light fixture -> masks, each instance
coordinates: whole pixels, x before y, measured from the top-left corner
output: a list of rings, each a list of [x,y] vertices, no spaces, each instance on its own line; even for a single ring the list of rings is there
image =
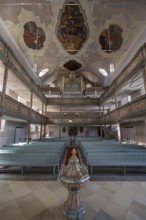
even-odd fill
[[[97,90],[95,89],[94,95],[97,96],[98,94],[97,95]]]
[[[56,86],[54,85],[56,84],[52,83],[51,82],[50,87],[54,88]]]
[[[44,69],[39,73],[39,77],[41,77],[45,75],[49,70],[50,69],[46,68]]]
[[[89,83],[87,83],[86,86],[86,88],[91,88],[91,84]]]
[[[113,73],[114,71],[114,64],[112,62],[110,65],[110,73]]]
[[[72,123],[73,122],[70,118],[68,121],[68,122]]]
[[[48,95],[51,96],[51,90],[49,86],[49,88]]]
[[[98,70],[103,76],[107,76],[108,74],[105,69],[101,68],[98,69]]]
[[[94,95],[97,96],[97,90],[96,85],[95,83],[95,88]]]
[[[35,72],[36,74],[37,68],[37,64],[35,63],[33,63],[32,69],[34,74]]]

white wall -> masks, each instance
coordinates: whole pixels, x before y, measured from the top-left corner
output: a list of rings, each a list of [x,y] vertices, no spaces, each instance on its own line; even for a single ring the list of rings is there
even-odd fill
[[[15,143],[16,127],[19,127],[24,128],[25,134],[26,136],[26,132],[27,124],[25,123],[10,121],[6,121],[5,126],[5,128],[3,132],[0,132],[0,146],[7,145],[14,143]],[[19,136],[19,138],[17,135],[17,139],[23,139],[24,137],[24,133],[21,133],[20,131]]]
[[[86,134],[86,136],[90,137],[96,137],[98,136],[97,127],[95,126],[86,126],[83,130],[83,132],[80,132],[80,127],[82,126],[77,126],[78,128],[78,136],[83,137],[85,136],[85,132]],[[59,137],[59,135],[60,127],[56,125],[48,125],[48,135],[51,134],[51,137]],[[61,137],[68,137],[68,126],[61,126]],[[63,133],[63,127],[67,128],[66,129],[66,131],[67,132]]]
[[[142,144],[146,146],[146,125],[145,121],[138,121],[140,122],[126,123],[121,125],[121,133],[122,139],[127,140],[127,137],[131,143],[133,143]]]

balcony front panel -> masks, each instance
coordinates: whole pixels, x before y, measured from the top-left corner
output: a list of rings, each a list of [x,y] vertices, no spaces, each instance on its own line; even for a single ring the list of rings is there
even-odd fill
[[[135,103],[132,103],[130,106],[131,114],[137,113],[135,114],[140,113],[146,112],[146,99],[142,99],[144,100],[141,100]]]
[[[141,50],[140,50],[135,57],[127,67],[125,71],[125,74],[126,78],[134,72],[134,70],[138,68],[141,63],[142,63],[143,59],[142,55]]]
[[[27,107],[23,105],[19,104],[19,114],[24,117],[27,118],[29,117],[30,113],[30,109]]]
[[[0,106],[2,106],[2,93],[0,93]]]
[[[5,46],[2,40],[0,38],[0,50],[3,54],[5,51]]]
[[[6,95],[3,97],[2,98],[2,93],[0,93],[0,100],[1,106],[0,113],[3,114],[8,115],[13,117],[22,119],[28,121],[32,122],[33,123],[35,122],[37,124],[41,123],[45,123],[46,120],[44,116],[37,112],[33,110],[32,110],[28,107],[17,101]]]
[[[75,105],[82,105],[80,106],[89,105],[98,105],[99,102],[98,99],[91,99],[75,98],[47,98],[47,105],[72,105],[70,106]]]
[[[47,112],[46,114],[48,118],[49,116],[50,120],[52,118],[93,118],[97,119],[95,118],[99,117],[99,113],[93,112]]]
[[[130,114],[130,105],[126,106],[122,107],[124,108],[118,109],[118,112],[119,118],[125,117],[126,115]]]
[[[143,97],[137,99],[130,103],[128,103],[123,106],[118,108],[116,112],[116,110],[111,111],[113,112],[108,112],[108,113],[101,117],[100,122],[101,120],[101,124],[104,124],[109,122],[114,123],[118,121],[122,121],[123,119],[127,119],[141,117],[142,115],[146,115],[146,95],[141,96]]]

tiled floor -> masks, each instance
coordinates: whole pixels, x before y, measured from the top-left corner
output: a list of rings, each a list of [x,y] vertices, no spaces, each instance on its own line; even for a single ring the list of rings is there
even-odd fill
[[[67,198],[68,194],[67,190],[62,186],[59,180],[55,181],[12,181],[8,180],[6,181],[0,180],[0,220],[63,220],[67,219],[62,213],[63,204]],[[86,209],[86,215],[81,219],[86,220],[111,220],[115,219],[120,220],[124,219],[127,220],[146,220],[146,181],[90,181],[84,189],[80,191],[80,195],[82,200],[85,205]]]

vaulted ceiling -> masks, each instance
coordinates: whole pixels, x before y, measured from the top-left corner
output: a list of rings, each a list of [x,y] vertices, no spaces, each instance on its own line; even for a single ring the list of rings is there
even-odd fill
[[[127,59],[124,63],[124,57],[126,56],[138,37],[145,27],[146,23],[146,0],[140,0],[67,0],[27,0],[23,1],[17,0],[13,1],[9,0],[0,0],[0,8],[1,24],[6,30],[9,37],[7,40],[11,46],[12,44],[16,55],[27,68],[29,73],[36,82],[41,88],[54,87],[60,87],[60,78],[64,74],[70,74],[69,71],[75,72],[78,76],[82,76],[86,87],[99,87],[104,90],[120,72],[122,68],[126,65]],[[40,77],[39,74],[43,69],[47,69],[47,73]],[[4,37],[5,33],[1,31],[1,35]],[[130,54],[131,57],[135,54]]]

